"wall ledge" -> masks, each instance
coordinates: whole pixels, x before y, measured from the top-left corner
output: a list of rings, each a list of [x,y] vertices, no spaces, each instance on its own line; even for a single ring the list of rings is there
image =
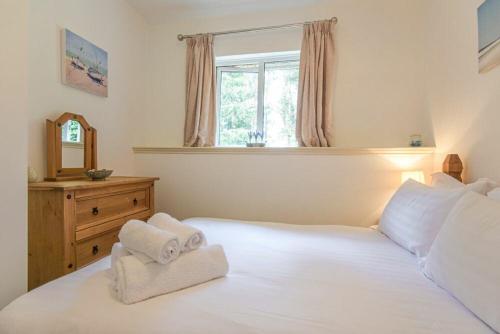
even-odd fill
[[[235,147],[133,147],[133,152],[137,154],[218,154],[241,155],[420,155],[433,154],[435,151],[435,147],[424,147],[382,148],[342,148],[338,147],[324,148],[297,147],[277,148],[272,147],[258,148]]]

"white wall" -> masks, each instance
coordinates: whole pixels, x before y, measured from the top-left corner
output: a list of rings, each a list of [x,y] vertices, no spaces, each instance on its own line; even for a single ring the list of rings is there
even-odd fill
[[[443,155],[447,153],[459,153],[466,167],[466,179],[472,180],[482,177],[489,177],[500,181],[500,71],[500,66],[485,74],[478,74],[478,52],[477,9],[483,0],[445,0],[435,1],[429,0],[426,25],[428,30],[427,63],[428,108],[432,117],[433,130],[435,134],[437,150],[441,153],[437,159],[437,164],[441,163]]]
[[[0,174],[0,182],[2,189],[0,196],[0,258],[1,267],[0,272],[1,281],[0,286],[0,309],[13,299],[26,291],[27,285],[27,195],[26,187],[27,149],[26,137],[27,133],[27,46],[28,41],[27,28],[27,1],[21,0],[5,0],[0,2],[0,39],[2,43],[2,49],[0,53],[0,110],[2,114],[2,128],[0,132],[0,149],[2,153],[2,168]]]
[[[334,113],[336,146],[342,147],[395,147],[408,145],[408,137],[414,133],[422,133],[426,144],[433,145],[430,121],[425,112],[424,42],[425,30],[421,28],[425,8],[421,1],[382,0],[378,1],[356,0],[313,1],[309,6],[225,16],[189,17],[171,15],[165,23],[154,25],[151,30],[151,103],[134,143],[139,146],[182,146],[185,106],[185,42],[176,41],[177,34],[219,31],[313,20],[337,16],[339,20],[336,30],[337,66]],[[137,155],[136,160],[137,174],[156,175],[162,177],[157,187],[157,207],[180,217],[207,216],[308,224],[331,224],[368,225],[375,223],[382,207],[399,184],[401,168],[379,156],[339,156],[167,155]],[[302,29],[216,37],[215,48],[217,56],[236,54],[296,50],[301,48]],[[433,162],[431,157],[427,157],[410,168],[431,171]]]
[[[29,164],[37,170],[40,177],[46,176],[45,118],[56,119],[62,112],[70,112],[82,114],[92,126],[98,130],[98,165],[103,168],[114,169],[116,174],[127,175],[133,174],[133,154],[131,150],[134,129],[138,118],[145,108],[147,87],[149,83],[146,67],[148,52],[148,26],[140,15],[123,0],[43,0],[31,0],[29,30],[30,35],[29,58]],[[109,98],[102,98],[61,84],[60,53],[60,30],[66,27],[109,52]]]
[[[384,147],[407,146],[410,134],[421,133],[429,146],[433,146],[433,137],[428,117],[425,113],[424,84],[423,40],[425,31],[422,27],[423,2],[411,0],[382,0],[378,1],[356,0],[327,0],[313,2],[309,6],[217,17],[169,17],[166,23],[155,25],[151,33],[151,75],[152,79],[151,104],[138,131],[135,144],[155,146],[182,146],[185,106],[185,42],[179,42],[175,36],[180,33],[185,34],[291,23],[338,16],[339,23],[336,29],[337,63],[334,115],[336,145],[340,147]],[[302,33],[301,28],[292,30],[224,36],[217,37],[215,47],[217,55],[296,50],[300,49]]]
[[[182,219],[195,216],[227,218],[290,223],[295,224],[334,224],[364,226],[370,226],[377,222],[384,206],[397,187],[401,184],[401,172],[407,170],[421,170],[428,176],[433,170],[433,154],[404,156],[380,155],[273,155],[192,154],[136,154],[136,170],[144,175],[159,176],[160,180],[155,188],[157,193],[157,210],[164,211]]]

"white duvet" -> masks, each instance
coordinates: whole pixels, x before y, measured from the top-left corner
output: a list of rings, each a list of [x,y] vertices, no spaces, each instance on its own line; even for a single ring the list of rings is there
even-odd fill
[[[85,333],[177,333],[181,334],[208,333],[226,334],[263,333],[448,333],[493,333],[488,327],[449,295],[424,277],[419,271],[416,258],[376,231],[371,229],[335,226],[299,226],[265,223],[249,223],[208,219],[191,219],[189,223],[205,232],[208,242],[223,244],[230,266],[228,277],[132,305],[124,305],[112,297],[108,273],[109,257],[79,271],[61,278],[32,291],[16,300],[0,312],[0,333],[32,334]]]

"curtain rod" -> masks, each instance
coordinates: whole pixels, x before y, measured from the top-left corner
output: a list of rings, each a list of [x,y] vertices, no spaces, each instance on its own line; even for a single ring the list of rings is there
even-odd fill
[[[280,25],[252,28],[237,30],[223,31],[210,33],[215,36],[220,35],[234,34],[241,33],[258,31],[273,30],[289,28],[302,26],[306,24],[310,24],[314,22],[303,22],[299,23],[296,23]],[[201,34],[186,35],[180,34],[177,37],[179,41],[183,41],[185,39],[192,38]],[[330,19],[333,23],[338,23],[338,18],[334,17]]]

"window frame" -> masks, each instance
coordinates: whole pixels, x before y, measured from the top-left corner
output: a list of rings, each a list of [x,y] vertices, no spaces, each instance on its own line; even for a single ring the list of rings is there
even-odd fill
[[[265,114],[264,110],[265,94],[265,69],[266,63],[300,61],[300,51],[290,51],[286,52],[281,52],[239,55],[233,56],[224,56],[216,58],[216,112],[217,117],[216,138],[216,147],[225,147],[220,145],[220,114],[221,100],[220,98],[221,94],[222,72],[245,72],[258,74],[258,90],[257,113],[257,131],[262,132],[267,138],[267,133],[264,132],[265,126]],[[257,65],[257,69],[233,68],[242,65]]]

